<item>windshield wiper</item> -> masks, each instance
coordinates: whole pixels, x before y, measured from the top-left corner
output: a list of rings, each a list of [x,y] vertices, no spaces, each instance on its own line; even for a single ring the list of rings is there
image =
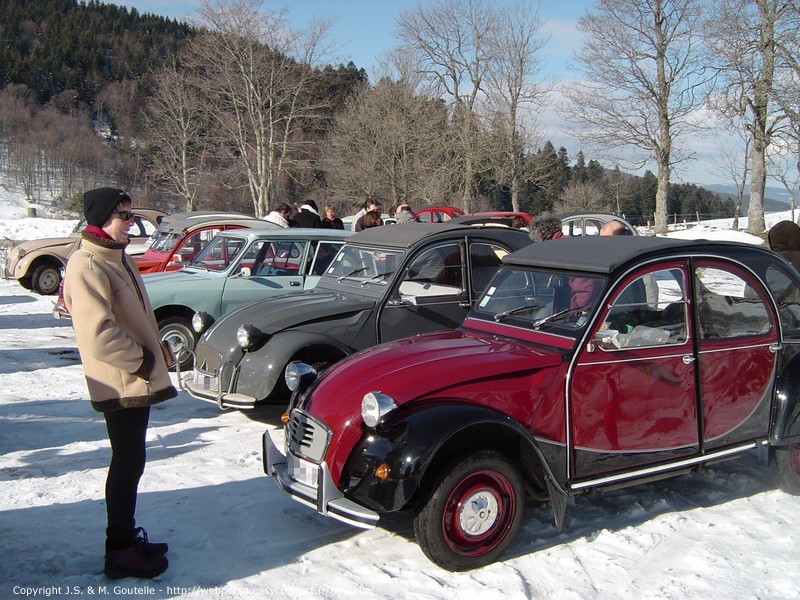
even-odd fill
[[[512,315],[530,310],[535,310],[540,309],[546,306],[543,304],[534,304],[528,305],[521,306],[511,309],[506,310],[498,313],[493,316],[493,319],[497,322],[504,318]]]
[[[533,327],[537,328],[546,323],[576,315],[584,312],[591,308],[591,304],[584,306],[566,309],[534,322]]]
[[[337,278],[337,283],[338,283],[345,279],[353,276],[363,272],[367,270],[367,267],[361,267],[350,272]]]
[[[379,274],[367,280],[363,281],[360,285],[363,287],[371,283],[376,283],[380,281],[384,280],[388,278],[395,273],[393,271]]]

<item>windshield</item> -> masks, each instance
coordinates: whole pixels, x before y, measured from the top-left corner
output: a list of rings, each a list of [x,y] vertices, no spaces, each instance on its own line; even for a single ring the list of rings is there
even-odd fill
[[[333,261],[326,273],[326,277],[335,279],[339,282],[346,281],[355,281],[365,284],[386,285],[401,262],[403,253],[399,251],[376,248],[366,248],[354,246],[344,245]]]
[[[495,322],[508,322],[514,325],[537,330],[555,327],[576,330],[582,328],[588,321],[605,283],[603,278],[584,274],[562,273],[508,267],[500,271],[477,303],[472,316]]]
[[[187,266],[199,268],[210,271],[225,271],[237,257],[244,247],[246,242],[244,239],[225,236],[217,236],[211,240]]]
[[[173,250],[183,235],[182,232],[168,231],[164,231],[157,234],[150,245],[150,249],[160,252],[169,252]]]

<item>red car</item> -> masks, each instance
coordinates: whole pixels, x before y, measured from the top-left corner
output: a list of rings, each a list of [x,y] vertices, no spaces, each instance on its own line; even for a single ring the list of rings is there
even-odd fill
[[[411,208],[418,222],[429,222],[436,223],[448,221],[451,219],[465,214],[463,210],[455,207],[444,205],[439,205],[435,206],[423,206]]]
[[[148,243],[148,247],[144,254],[135,258],[140,273],[145,273],[178,270],[191,261],[217,233],[224,230],[247,227],[252,223],[258,223],[263,225],[264,221],[244,214],[209,211],[195,211],[174,214],[164,219],[157,231],[153,233]]]
[[[583,236],[530,245],[502,259],[504,264],[458,329],[425,334],[373,347],[339,362],[318,378],[311,367],[298,362],[287,368],[287,382],[294,391],[281,452],[266,431],[264,467],[283,491],[319,512],[360,527],[374,527],[382,514],[408,509],[413,513],[413,531],[423,552],[438,565],[451,570],[467,570],[495,561],[513,543],[529,499],[550,503],[556,525],[563,527],[569,497],[636,484],[685,473],[763,448],[780,489],[800,495],[800,274],[787,262],[767,249],[745,244],[632,236]]]

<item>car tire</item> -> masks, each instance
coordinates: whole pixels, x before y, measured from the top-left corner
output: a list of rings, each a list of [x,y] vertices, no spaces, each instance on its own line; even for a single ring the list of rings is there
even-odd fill
[[[785,492],[794,495],[800,495],[800,443],[796,443],[788,446],[771,446],[769,450],[769,466],[779,488]]]
[[[477,568],[493,562],[504,552],[515,536],[521,524],[525,507],[524,482],[519,470],[501,453],[490,451],[481,451],[470,455],[443,471],[443,475],[433,484],[425,500],[419,508],[413,522],[416,539],[422,551],[432,562],[449,571],[462,571]]]
[[[57,293],[61,278],[60,269],[48,264],[44,264],[36,267],[33,271],[31,277],[31,289],[41,295],[53,295]]]
[[[192,354],[181,352],[184,348],[194,351],[197,339],[189,320],[182,317],[177,317],[173,316],[164,318],[158,321],[160,340],[169,342],[176,358],[176,365],[179,361],[182,372],[192,368],[193,364],[193,359]],[[176,370],[175,364],[170,370]]]

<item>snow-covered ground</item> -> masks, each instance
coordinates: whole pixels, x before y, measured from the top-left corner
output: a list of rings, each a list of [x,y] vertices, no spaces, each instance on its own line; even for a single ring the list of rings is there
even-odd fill
[[[268,428],[279,438],[279,408],[271,407],[255,413],[223,412],[184,393],[152,409],[147,468],[140,487],[138,518],[153,539],[170,543],[170,568],[156,580],[107,580],[102,573],[105,513],[103,489],[109,453],[102,416],[90,408],[70,322],[55,320],[50,313],[52,299],[25,291],[14,280],[0,282],[0,597],[103,598],[311,598],[498,599],[781,599],[800,598],[800,500],[775,489],[764,458],[757,453],[679,478],[569,501],[565,530],[556,532],[548,505],[529,504],[524,527],[501,562],[460,575],[444,571],[427,561],[414,542],[409,518],[393,515],[377,529],[365,532],[319,516],[283,495],[262,472],[260,436]],[[27,239],[66,234],[76,222],[25,219],[0,207],[0,238]],[[682,235],[761,241],[718,224]],[[770,226],[787,215],[768,215]]]

